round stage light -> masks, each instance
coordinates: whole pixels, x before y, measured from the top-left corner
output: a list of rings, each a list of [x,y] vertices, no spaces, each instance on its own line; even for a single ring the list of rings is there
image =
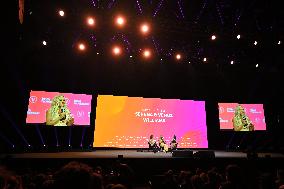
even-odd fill
[[[47,44],[47,43],[44,39],[44,41],[42,41],[42,43],[45,47]]]
[[[143,52],[143,57],[145,58],[149,58],[151,55],[151,51],[147,49],[146,48]]]
[[[62,10],[59,10],[58,13],[62,18],[65,14],[66,13]]]
[[[145,23],[140,26],[140,30],[142,34],[146,34],[149,33],[150,27],[148,24]]]
[[[207,60],[206,56],[204,59],[203,57],[203,61],[206,62]]]
[[[256,64],[256,68],[260,67],[258,66],[260,65]]]
[[[114,46],[116,47],[113,47],[112,51],[114,55],[118,56],[119,55],[120,55],[122,50],[121,49],[119,46]]]
[[[231,65],[235,64],[234,63],[233,59],[231,62]]]
[[[214,36],[213,34],[211,37],[211,40],[215,40],[216,38],[215,34]]]
[[[78,46],[78,50],[83,51],[87,48],[86,47],[83,43],[79,43]]]
[[[237,36],[237,39],[241,39],[239,38],[241,37],[239,33]]]
[[[280,39],[277,44],[280,45],[281,43]]]
[[[120,27],[124,26],[126,21],[124,17],[122,16],[117,16],[115,20],[116,24]]]
[[[255,47],[258,43],[257,41],[254,41],[254,42]]]
[[[95,19],[92,17],[88,17],[87,20],[87,24],[90,26],[94,26],[95,24]]]
[[[176,54],[176,59],[179,60],[181,59],[181,54]]]

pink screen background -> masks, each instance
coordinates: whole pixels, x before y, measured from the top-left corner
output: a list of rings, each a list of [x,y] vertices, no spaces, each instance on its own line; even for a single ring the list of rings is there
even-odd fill
[[[246,114],[252,122],[254,125],[254,129],[257,130],[266,130],[266,126],[264,112],[263,104],[240,104],[245,110]],[[235,109],[238,104],[239,103],[218,103],[219,109],[219,115],[220,129],[233,130],[233,126],[232,121],[234,115]]]
[[[66,99],[67,106],[71,112],[71,113],[74,117],[74,125],[90,125],[90,121],[91,103],[92,95],[79,94],[65,93],[54,92],[36,91],[31,91],[30,94],[28,109],[26,120],[26,123],[45,123],[46,121],[46,111],[50,108],[53,97],[60,94],[64,95]]]
[[[97,104],[93,147],[107,147],[130,148],[148,148],[147,140],[152,133],[157,142],[160,135],[163,135],[168,145],[172,139],[174,134],[177,136],[178,148],[208,148],[207,133],[206,121],[205,102],[201,101],[170,99],[131,97],[106,95],[98,95]],[[161,112],[169,116],[163,120],[164,122],[155,122],[155,118],[159,121],[160,117],[150,116],[142,116],[141,113],[149,113],[153,115]],[[143,118],[153,119],[154,122],[146,122]]]

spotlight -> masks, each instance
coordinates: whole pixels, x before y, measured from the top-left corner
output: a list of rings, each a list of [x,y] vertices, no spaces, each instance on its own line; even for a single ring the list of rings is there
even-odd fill
[[[42,43],[45,47],[47,44],[47,43],[44,39],[44,41],[42,41]]]
[[[121,48],[118,46],[114,46],[112,50],[113,54],[117,56],[121,54]]]
[[[204,59],[203,57],[203,61],[206,62],[207,60],[206,56]]]
[[[179,54],[176,54],[176,59],[179,60],[181,59],[181,54],[177,53]]]
[[[79,43],[78,46],[78,50],[83,51],[86,49],[85,45],[83,43]]]
[[[58,14],[59,14],[62,18],[65,14],[63,10],[59,10]]]
[[[239,38],[241,37],[239,33],[237,36],[237,39],[241,39]]]
[[[151,55],[151,51],[147,49],[146,48],[143,52],[143,57],[145,58],[149,58]]]
[[[142,33],[143,34],[147,34],[149,32],[150,28],[148,24],[145,23],[140,26],[140,30]]]
[[[188,63],[190,64],[192,62],[189,61]]]
[[[120,16],[118,16],[115,20],[116,24],[121,27],[125,24],[126,21],[124,17]]]
[[[94,26],[95,24],[95,19],[91,17],[88,17],[87,20],[87,24],[90,26]]]
[[[280,39],[277,44],[280,45],[281,43]]]
[[[95,53],[98,55],[99,55],[99,52]]]
[[[258,66],[260,65],[256,64],[256,68],[260,67]]]
[[[131,58],[132,58],[132,55],[128,56]]]
[[[214,36],[213,34],[211,37],[211,40],[215,40],[216,38],[215,34]]]
[[[256,41],[254,41],[254,45],[256,46],[258,42]]]
[[[162,61],[164,59],[161,58],[160,60]]]
[[[231,62],[231,65],[235,64],[234,63],[233,59]]]
[[[44,144],[43,146],[45,147],[47,145]]]
[[[30,146],[32,145],[28,144],[29,147],[32,147]]]
[[[70,143],[69,146],[70,147],[71,147]]]

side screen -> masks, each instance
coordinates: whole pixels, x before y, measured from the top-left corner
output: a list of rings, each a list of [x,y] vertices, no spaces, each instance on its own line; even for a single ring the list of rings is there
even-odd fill
[[[26,120],[26,124],[44,124],[56,126],[68,126],[66,125],[75,126],[83,125],[89,127],[90,123],[91,101],[92,97],[91,95],[82,94],[62,93],[56,92],[34,91],[30,92],[29,102]],[[68,123],[72,124],[67,124],[68,120],[72,120]],[[48,116],[49,122],[47,119]]]
[[[263,104],[248,104],[228,103],[218,103],[219,111],[219,115],[220,129],[222,130],[243,131],[249,131],[266,130],[266,126],[264,112]]]

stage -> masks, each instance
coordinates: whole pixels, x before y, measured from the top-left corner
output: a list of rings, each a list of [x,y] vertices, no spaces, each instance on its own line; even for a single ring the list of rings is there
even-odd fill
[[[60,158],[62,159],[67,158],[71,158],[75,159],[80,158],[109,158],[113,159],[114,158],[118,158],[121,154],[120,158],[178,158],[185,158],[196,157],[196,158],[200,157],[199,152],[203,152],[202,155],[203,158],[206,158],[206,154],[211,154],[210,159],[214,154],[214,158],[233,158],[244,159],[248,158],[247,153],[243,152],[236,152],[205,150],[178,150],[179,154],[177,157],[170,152],[166,153],[162,152],[157,152],[155,153],[151,151],[145,150],[95,150],[93,151],[86,151],[54,152],[22,153],[2,154],[0,157],[1,158],[9,156],[11,158],[24,158],[28,159],[33,158],[45,158],[49,159],[54,158]],[[257,153],[257,158],[284,158],[284,154],[278,153],[270,153]],[[192,151],[192,156],[188,155],[188,151]]]

